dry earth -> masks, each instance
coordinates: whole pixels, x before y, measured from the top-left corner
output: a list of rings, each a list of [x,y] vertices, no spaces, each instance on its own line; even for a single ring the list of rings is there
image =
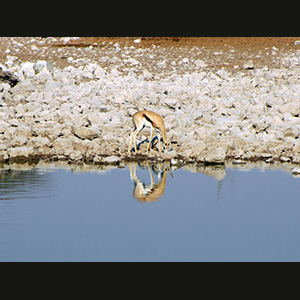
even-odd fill
[[[44,37],[34,37],[30,38],[26,37],[6,37],[0,39],[0,62],[4,62],[7,55],[16,56],[20,62],[30,61],[45,60],[50,62],[56,67],[65,67],[73,63],[72,59],[81,58],[88,59],[99,62],[100,66],[109,69],[115,64],[117,58],[123,59],[124,55],[123,51],[115,52],[111,53],[110,49],[117,44],[121,47],[127,47],[129,52],[141,48],[148,48],[153,57],[139,57],[141,64],[138,68],[166,74],[175,68],[172,65],[185,58],[192,60],[200,59],[208,62],[207,68],[219,69],[223,67],[232,70],[237,70],[242,67],[245,60],[252,59],[255,67],[280,67],[281,62],[281,58],[294,52],[300,48],[300,43],[295,45],[294,42],[300,39],[300,37],[82,37],[74,39],[57,37],[56,38]],[[162,56],[165,56],[166,62],[166,66],[161,68],[156,68],[156,63],[161,61]],[[80,65],[80,60],[75,65]],[[141,43],[135,43],[138,39]],[[182,72],[188,71],[183,68]],[[129,48],[134,46],[134,50]],[[106,57],[109,59],[100,59]]]

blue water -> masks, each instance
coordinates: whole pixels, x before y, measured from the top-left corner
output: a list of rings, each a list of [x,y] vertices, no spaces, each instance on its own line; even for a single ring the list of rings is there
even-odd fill
[[[279,169],[266,169],[252,168],[247,171],[234,168],[218,169],[212,168],[200,169],[199,173],[183,169],[162,172],[159,167],[149,165],[155,184],[151,188],[151,177],[147,166],[142,168],[136,165],[136,177],[144,188],[143,197],[138,198],[134,190],[139,186],[130,175],[130,166],[110,169],[105,172],[87,168],[84,172],[75,172],[70,169],[37,167],[25,170],[0,169],[0,261],[300,261],[300,200],[299,196],[300,178],[294,178],[290,172]],[[161,180],[166,174],[166,183]],[[162,194],[153,198],[154,193]]]

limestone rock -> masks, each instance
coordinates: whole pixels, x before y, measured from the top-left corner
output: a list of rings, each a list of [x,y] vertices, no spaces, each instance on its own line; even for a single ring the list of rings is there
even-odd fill
[[[88,139],[88,140],[92,140],[98,137],[99,136],[96,130],[92,129],[93,128],[86,127],[80,126],[82,127],[73,127],[72,130],[73,134],[77,137],[83,140]]]
[[[58,137],[53,143],[53,145],[55,149],[57,155],[60,155],[69,156],[71,152],[72,152],[74,148],[73,147],[73,143],[69,139],[62,137]]]
[[[289,113],[294,116],[299,115],[300,113],[300,108],[299,103],[291,101],[291,102],[284,103],[284,104],[279,107],[279,112],[283,113],[281,114]]]
[[[296,155],[292,158],[292,162],[298,164],[300,164],[300,155]]]
[[[31,78],[35,76],[35,72],[33,68],[34,64],[35,63],[29,62],[25,62],[21,64],[21,68],[19,72],[19,77],[22,81],[23,80],[27,78]]]
[[[164,159],[166,160],[170,160],[174,159],[177,155],[177,152],[173,150],[172,151],[168,151],[164,153],[163,154]]]
[[[111,155],[113,156],[104,157],[97,155],[94,158],[94,163],[101,164],[118,164],[121,160],[121,158],[117,156]]]
[[[20,162],[24,162],[28,160],[29,158],[35,154],[34,151],[33,147],[29,147],[24,146],[20,147],[17,147],[8,149],[7,152],[8,155],[11,161]]]
[[[53,75],[54,69],[53,65],[49,62],[42,60],[37,61],[33,66],[33,70],[34,68],[35,74],[36,74],[40,73],[44,71],[48,71],[51,75]]]
[[[174,98],[167,98],[164,102],[168,107],[174,109],[176,108],[178,104],[178,100]]]
[[[243,64],[243,69],[254,69],[253,59],[252,61],[251,59],[249,60]]]
[[[196,65],[196,67],[204,68],[208,66],[207,65],[204,60],[198,59],[195,61],[194,60],[194,64]]]
[[[11,146],[16,147],[25,146],[23,145],[27,144],[28,139],[26,137],[22,136],[16,136],[12,139],[11,144]]]
[[[110,156],[103,159],[104,164],[105,163],[111,164],[115,164],[119,163],[121,159],[119,158],[121,157],[114,156]]]
[[[83,157],[83,153],[82,155],[81,151],[77,150],[78,151],[72,151],[69,155],[69,159],[74,160],[72,161],[77,161],[82,159]]]
[[[204,160],[205,163],[214,164],[223,164],[225,163],[226,153],[223,148],[219,147],[210,151],[205,155]]]

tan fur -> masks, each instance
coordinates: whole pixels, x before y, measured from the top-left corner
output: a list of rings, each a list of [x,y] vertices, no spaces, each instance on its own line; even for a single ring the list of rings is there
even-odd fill
[[[158,131],[158,135],[159,151],[162,152],[162,150],[160,144],[160,137],[159,132],[162,136],[164,145],[170,144],[167,141],[166,133],[165,129],[164,122],[161,116],[156,113],[152,111],[144,110],[143,110],[134,114],[132,118],[133,118],[133,122],[135,126],[135,131],[131,134],[130,139],[128,151],[129,155],[131,152],[132,141],[134,146],[135,152],[137,151],[135,139],[137,134],[145,127],[150,127],[151,129],[151,133],[149,143],[147,149],[147,153],[148,153],[153,136],[153,130],[154,130]]]

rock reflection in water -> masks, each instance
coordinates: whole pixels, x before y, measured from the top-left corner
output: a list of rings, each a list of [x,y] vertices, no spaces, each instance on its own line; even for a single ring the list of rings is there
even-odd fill
[[[217,196],[218,203],[221,199],[221,193],[223,181],[226,176],[226,172],[225,167],[224,165],[188,165],[183,167],[183,169],[184,169],[191,172],[202,173],[215,179],[218,181]]]
[[[172,165],[170,162],[156,163],[149,161],[131,162],[129,163],[123,162],[117,165],[103,165],[94,164],[90,165],[82,164],[70,164],[66,161],[49,163],[40,161],[37,165],[20,164],[0,165],[0,200],[24,199],[29,198],[33,199],[42,195],[43,197],[48,196],[54,192],[53,187],[51,183],[54,179],[52,173],[56,169],[65,169],[74,172],[95,172],[101,174],[114,169],[129,169],[130,177],[134,184],[133,197],[142,202],[153,202],[162,198],[165,192],[167,181],[167,176],[176,177],[176,170],[182,170],[194,173],[201,173],[213,178],[218,182],[216,199],[219,201],[222,197],[222,185],[227,176],[230,172],[226,175],[226,170],[237,169],[245,171],[249,171],[257,168],[263,171],[266,169],[281,169],[291,173],[296,167],[291,164],[279,164],[253,163],[247,162],[247,164],[237,165],[229,162],[225,165],[215,165],[211,166],[195,164],[178,164]],[[146,183],[137,173],[137,169],[145,170],[150,179],[150,183]]]
[[[5,169],[0,169],[0,200],[5,200],[28,199],[33,199],[38,196],[39,192],[45,195],[45,191],[48,191],[50,178],[50,174],[48,172],[44,172],[34,168],[28,169],[13,169],[9,168]]]

